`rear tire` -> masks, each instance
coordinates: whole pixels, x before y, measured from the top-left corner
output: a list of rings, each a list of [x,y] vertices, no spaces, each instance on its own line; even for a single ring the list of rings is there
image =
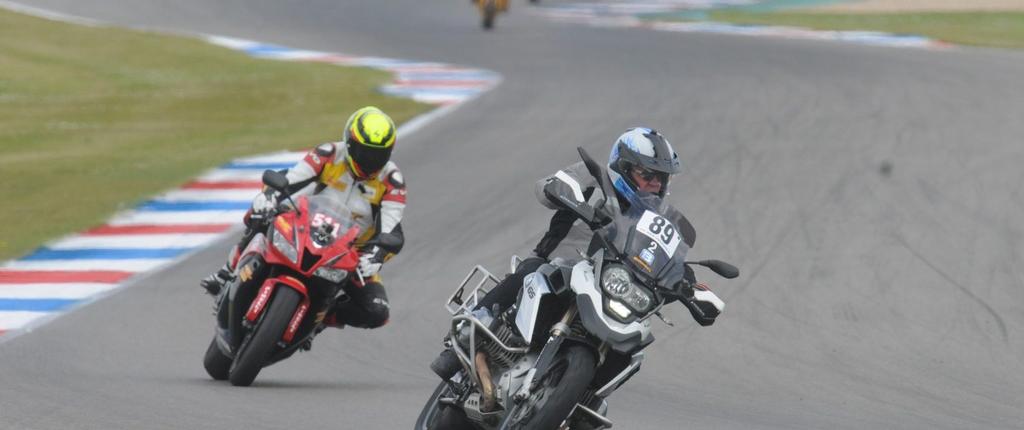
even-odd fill
[[[567,345],[554,360],[548,373],[538,389],[527,399],[514,405],[508,413],[499,427],[502,430],[555,430],[565,421],[593,379],[596,371],[596,359],[590,349],[582,345]]]
[[[483,15],[483,19],[482,26],[485,30],[489,30],[493,28],[495,17],[497,13],[497,9],[496,0],[480,0],[484,2],[482,11]]]
[[[204,367],[211,378],[221,381],[228,379],[232,360],[221,351],[217,344],[216,335],[211,342],[204,356]]]
[[[283,335],[302,298],[300,293],[288,287],[280,286],[275,292],[268,305],[263,316],[247,340],[243,341],[237,353],[229,374],[231,384],[237,386],[250,386],[266,362],[269,355]]]

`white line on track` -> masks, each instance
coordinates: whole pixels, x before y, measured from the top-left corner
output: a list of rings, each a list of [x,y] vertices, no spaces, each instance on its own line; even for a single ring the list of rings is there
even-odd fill
[[[48,299],[50,298],[67,299],[82,299],[116,288],[118,284],[96,283],[33,283],[31,284],[0,284],[0,297],[9,298]]]
[[[151,249],[192,247],[201,246],[214,241],[223,236],[222,234],[188,233],[184,234],[160,234],[116,235],[87,235],[70,237],[48,244],[46,248],[64,250],[102,248],[128,248]]]

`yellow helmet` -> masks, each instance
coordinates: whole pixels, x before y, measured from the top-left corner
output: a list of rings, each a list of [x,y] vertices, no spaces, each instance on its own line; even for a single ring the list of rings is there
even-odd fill
[[[394,123],[390,117],[378,108],[371,106],[367,106],[358,110],[350,116],[346,124],[345,139],[347,147],[347,161],[355,176],[360,177],[368,177],[380,171],[389,160],[396,138],[396,129]]]

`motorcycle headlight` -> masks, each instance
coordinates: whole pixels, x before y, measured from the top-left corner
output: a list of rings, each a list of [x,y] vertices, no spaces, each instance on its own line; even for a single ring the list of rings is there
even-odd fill
[[[623,319],[627,318],[631,315],[632,311],[621,302],[617,300],[609,300],[608,304],[608,308],[614,312],[618,316]]]
[[[348,272],[344,270],[326,266],[322,266],[314,272],[314,276],[320,277],[334,283],[339,283],[343,281],[347,276]]]
[[[649,293],[644,289],[632,281],[632,277],[627,269],[619,265],[609,265],[602,273],[601,281],[602,287],[607,294],[613,299],[612,304],[616,301],[621,302],[619,305],[624,304],[634,311],[639,312],[646,311],[650,306],[653,300]],[[618,309],[619,306],[613,306],[612,310],[623,317],[627,316],[622,315],[622,309]]]
[[[272,236],[272,244],[277,249],[286,257],[292,261],[297,263],[298,259],[298,254],[297,250],[290,240],[283,235],[277,228],[272,228],[273,231]]]

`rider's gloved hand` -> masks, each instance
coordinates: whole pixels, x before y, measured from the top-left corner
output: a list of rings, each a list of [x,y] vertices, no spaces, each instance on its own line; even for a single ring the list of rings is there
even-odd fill
[[[689,281],[684,279],[678,282],[669,290],[663,290],[663,295],[671,301],[674,300],[678,300],[683,302],[692,300],[694,296],[694,291],[693,286]]]
[[[683,296],[679,300],[687,307],[695,321],[702,326],[709,326],[713,324],[716,318],[722,311],[724,304],[712,293],[710,294],[711,298],[705,297],[699,298],[695,296],[695,290],[705,291],[710,293],[710,289],[706,286],[702,284],[691,284],[687,282],[685,287],[682,292]]]
[[[594,212],[595,216],[593,221],[587,224],[593,229],[600,228],[608,224],[614,220],[608,213],[604,207],[597,207]]]
[[[378,273],[382,266],[385,254],[384,251],[377,246],[373,246],[363,250],[358,263],[357,270],[360,275],[365,278],[370,277]]]
[[[267,189],[255,197],[252,204],[252,212],[250,216],[250,219],[262,221],[271,218],[276,210],[278,203],[277,193],[271,189]]]
[[[694,295],[694,285],[690,282],[685,280],[679,283],[677,289],[676,293],[680,295],[682,299],[687,300],[693,299]]]

